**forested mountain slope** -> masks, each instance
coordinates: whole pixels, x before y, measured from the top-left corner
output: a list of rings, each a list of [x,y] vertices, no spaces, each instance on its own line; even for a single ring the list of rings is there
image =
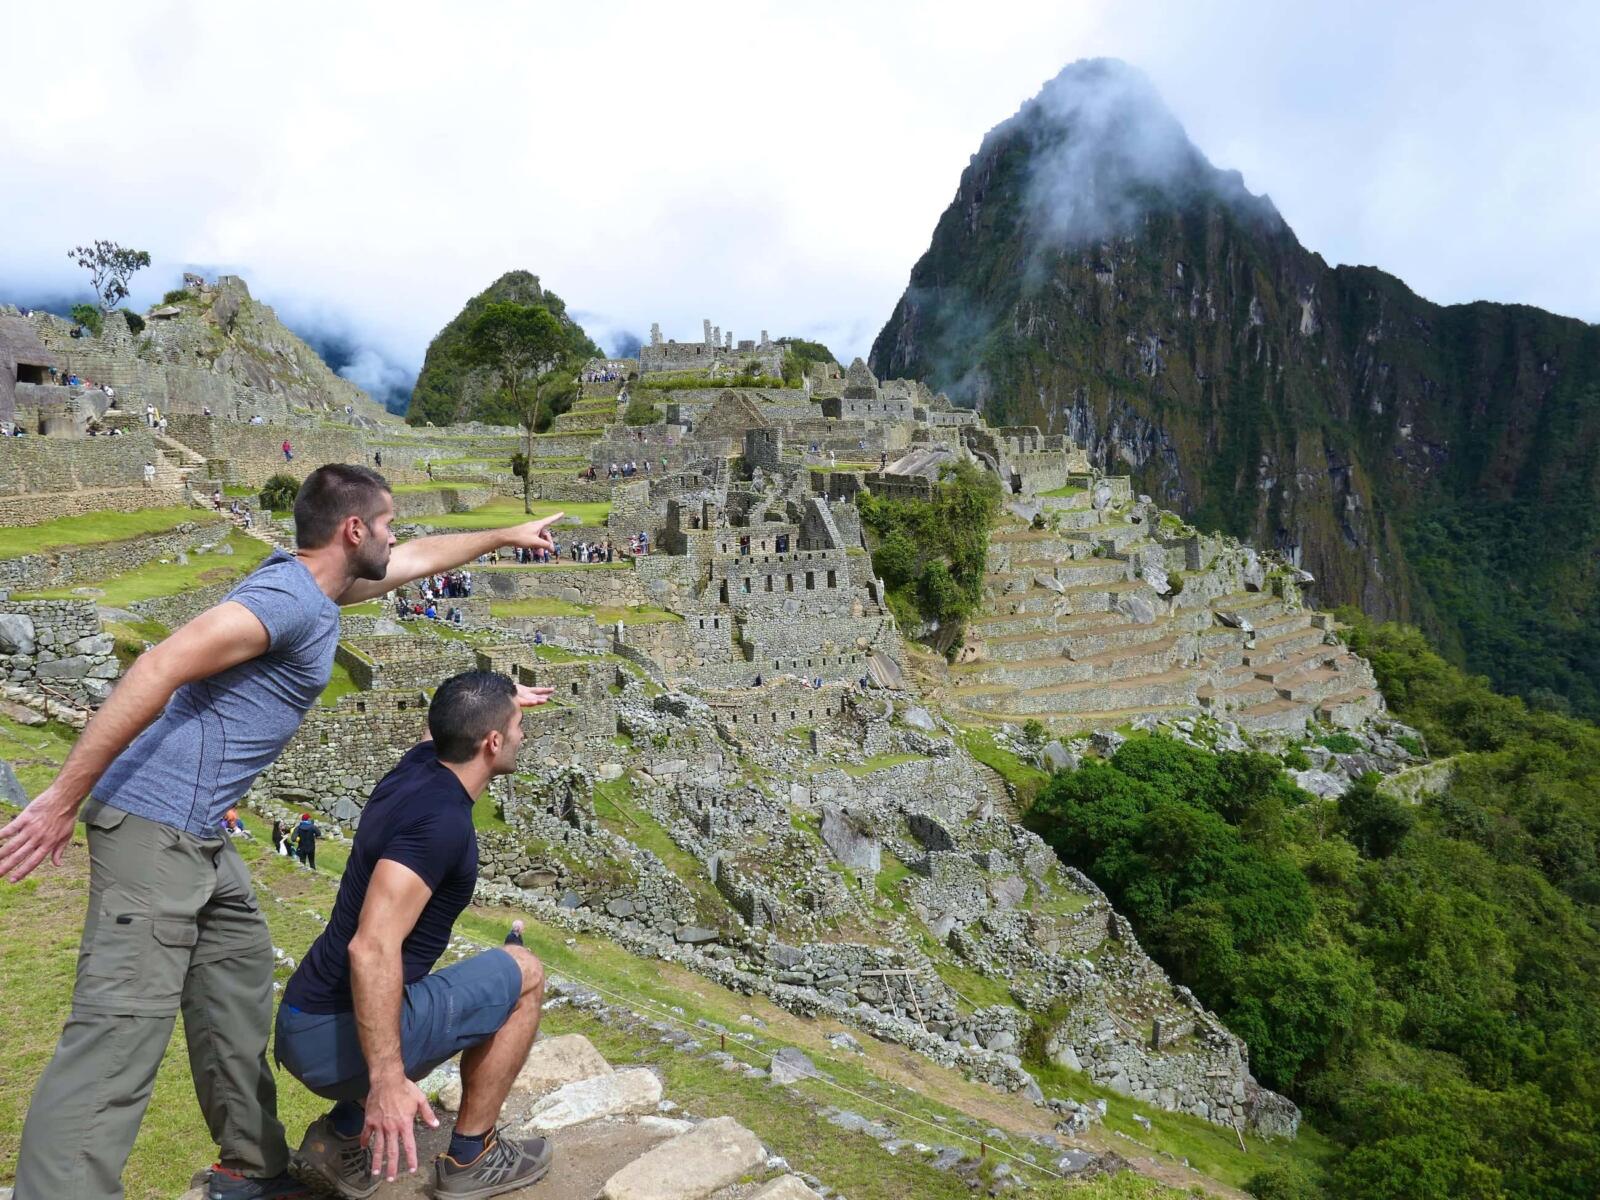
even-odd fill
[[[1196,522],[1285,550],[1319,578],[1319,603],[1357,602],[1370,614],[1418,621],[1450,657],[1543,705],[1600,714],[1600,606],[1595,601],[1600,548],[1600,328],[1521,305],[1434,305],[1379,269],[1330,265],[1302,245],[1268,199],[1249,194],[1238,174],[1212,167],[1138,72],[1111,60],[1074,63],[982,142],[871,355],[879,377],[915,376],[979,406],[992,422],[1034,423],[1084,443],[1099,466],[1132,470],[1138,486]]]

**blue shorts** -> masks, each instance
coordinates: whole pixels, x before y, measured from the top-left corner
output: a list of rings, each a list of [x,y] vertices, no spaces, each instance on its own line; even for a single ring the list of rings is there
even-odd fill
[[[522,995],[522,972],[516,961],[505,950],[493,949],[459,962],[406,986],[401,1015],[401,1047],[406,1077],[416,1081],[457,1054],[488,1039],[503,1026]],[[276,1061],[313,1092],[327,1099],[363,1101],[369,1092],[369,1079],[354,1013],[312,1014],[281,1004],[276,1019],[274,1047]]]

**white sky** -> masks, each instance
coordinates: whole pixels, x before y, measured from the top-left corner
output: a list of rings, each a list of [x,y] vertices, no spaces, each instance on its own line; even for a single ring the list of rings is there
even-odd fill
[[[1600,320],[1600,5],[1585,2],[1260,4],[1236,0],[854,3],[352,3],[75,3],[8,7],[0,133],[0,300],[35,299],[80,288],[66,248],[103,236],[152,251],[134,301],[150,303],[188,267],[235,270],[295,324],[339,327],[390,362],[415,370],[433,333],[504,270],[529,268],[561,295],[604,345],[613,329],[694,340],[704,315],[737,335],[818,336],[847,363],[881,328],[979,140],[1074,58],[1119,56],[1146,71],[1202,151],[1271,197],[1304,243],[1331,261],[1380,265],[1436,301],[1505,300]]]

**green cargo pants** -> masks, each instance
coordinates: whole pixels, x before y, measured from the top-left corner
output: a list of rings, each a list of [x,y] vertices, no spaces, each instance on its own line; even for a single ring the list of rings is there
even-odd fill
[[[91,862],[90,893],[71,1011],[53,1059],[36,1087],[24,1127],[15,1183],[15,1200],[121,1200],[121,1175],[149,1100],[155,1077],[181,1008],[195,1091],[224,1166],[251,1176],[275,1176],[288,1165],[288,1150],[277,1114],[275,1084],[265,1056],[272,1015],[273,947],[246,868],[228,837],[203,838],[91,801],[83,812]]]

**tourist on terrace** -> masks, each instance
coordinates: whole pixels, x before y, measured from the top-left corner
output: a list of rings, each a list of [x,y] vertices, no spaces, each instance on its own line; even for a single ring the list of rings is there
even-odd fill
[[[80,735],[55,780],[0,831],[0,879],[18,883],[48,858],[60,866],[85,798],[90,896],[116,900],[116,919],[103,919],[99,903],[88,909],[71,1009],[53,1059],[35,1088],[14,1169],[17,1200],[120,1200],[122,1173],[181,1007],[191,1038],[191,1070],[206,1123],[221,1141],[221,1159],[205,1185],[206,1200],[287,1200],[310,1195],[287,1171],[289,1152],[276,1112],[276,1088],[266,1062],[274,964],[271,937],[243,860],[218,828],[222,817],[282,752],[325,687],[339,637],[338,606],[371,600],[425,574],[454,567],[498,544],[547,546],[550,517],[498,530],[440,535],[393,546],[393,498],[382,477],[364,467],[334,464],[312,471],[295,498],[296,555],[275,551],[218,604],[137,658]]]
[[[515,928],[505,944],[431,973],[450,941],[454,922],[472,899],[480,859],[471,809],[493,778],[513,772],[523,739],[522,709],[547,702],[552,689],[520,687],[503,674],[473,670],[442,682],[428,709],[428,734],[378,783],[363,811],[329,921],[286,986],[276,1021],[275,1052],[282,1067],[335,1107],[308,1127],[298,1159],[344,1196],[371,1196],[376,1175],[394,1181],[402,1166],[415,1172],[414,1119],[439,1124],[416,1080],[461,1053],[462,1099],[449,1146],[435,1161],[432,1196],[486,1198],[526,1187],[547,1173],[553,1152],[547,1139],[510,1140],[496,1128],[502,1106],[537,1034],[544,989],[544,969]]]
[[[156,474],[156,470],[153,463],[147,461],[143,467],[143,476],[144,486],[148,488],[153,487]]]
[[[312,818],[310,813],[303,813],[294,831],[294,842],[299,862],[310,869],[315,871],[315,848],[320,832]]]
[[[286,438],[280,447],[286,463],[292,462],[293,454],[291,442]]]

